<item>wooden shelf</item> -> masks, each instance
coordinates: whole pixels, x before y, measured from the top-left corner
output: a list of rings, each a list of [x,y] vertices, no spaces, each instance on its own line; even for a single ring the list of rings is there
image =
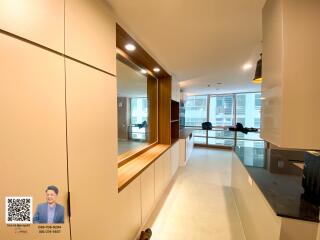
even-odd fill
[[[119,192],[123,189],[138,176],[150,165],[165,152],[170,148],[170,145],[164,144],[158,144],[135,158],[129,161],[129,162],[118,168],[118,190]]]
[[[179,119],[179,102],[172,100],[171,101],[171,120],[175,120]]]
[[[171,101],[171,123],[170,121],[171,127],[171,145],[177,141],[178,138],[179,140],[179,133],[180,129],[179,124],[179,110],[180,106],[179,102],[172,100]]]

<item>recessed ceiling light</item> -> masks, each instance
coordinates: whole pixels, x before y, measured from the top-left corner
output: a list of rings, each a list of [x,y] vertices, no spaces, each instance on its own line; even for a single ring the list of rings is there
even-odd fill
[[[134,51],[136,48],[136,46],[130,43],[125,45],[125,49],[129,51]]]
[[[251,63],[247,63],[243,65],[243,70],[247,70],[252,68],[253,67]]]
[[[143,74],[146,74],[148,72],[144,69],[142,69],[139,71]]]
[[[160,72],[160,69],[157,67],[152,70],[155,72]]]

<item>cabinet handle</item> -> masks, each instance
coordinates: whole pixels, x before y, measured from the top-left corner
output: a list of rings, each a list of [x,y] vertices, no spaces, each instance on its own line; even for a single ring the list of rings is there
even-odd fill
[[[71,216],[71,202],[70,197],[70,193],[68,190],[68,214],[70,218]]]

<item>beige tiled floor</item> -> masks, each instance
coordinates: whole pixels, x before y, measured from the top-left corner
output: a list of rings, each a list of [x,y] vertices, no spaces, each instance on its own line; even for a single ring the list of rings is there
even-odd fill
[[[242,228],[233,197],[230,186],[231,156],[231,151],[218,150],[201,148],[195,148],[186,168],[179,170],[177,177],[168,195],[158,207],[150,221],[153,233],[152,240],[236,240],[245,239]]]

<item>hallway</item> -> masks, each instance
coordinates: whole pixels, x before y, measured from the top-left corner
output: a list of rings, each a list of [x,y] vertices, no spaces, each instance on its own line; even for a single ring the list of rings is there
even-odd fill
[[[153,233],[152,240],[216,240],[236,240],[245,239],[230,186],[231,177],[230,173],[231,169],[231,159],[232,155],[231,151],[200,148],[195,148],[189,161],[186,168],[180,168],[171,190],[164,200],[160,203],[150,221]]]

